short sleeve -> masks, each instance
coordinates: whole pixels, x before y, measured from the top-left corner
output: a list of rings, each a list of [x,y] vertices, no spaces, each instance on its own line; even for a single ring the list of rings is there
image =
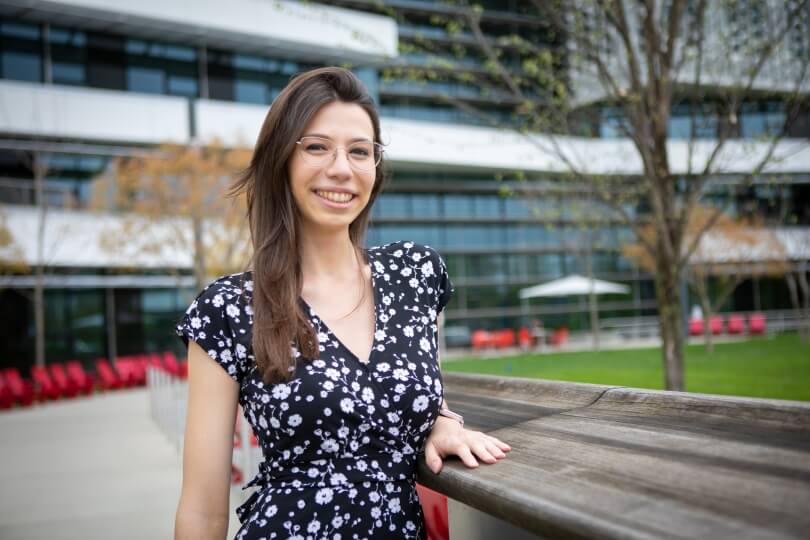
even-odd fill
[[[452,297],[454,290],[446,265],[442,257],[433,249],[435,255],[437,272],[436,270],[437,281],[437,285],[434,287],[436,292],[437,304],[436,310],[439,314],[448,303]]]
[[[242,304],[238,279],[221,278],[207,286],[190,305],[175,328],[177,334],[188,347],[188,341],[194,341],[234,379],[241,382],[245,369],[247,354],[246,347],[235,339],[235,330],[241,323],[246,324],[249,314]]]

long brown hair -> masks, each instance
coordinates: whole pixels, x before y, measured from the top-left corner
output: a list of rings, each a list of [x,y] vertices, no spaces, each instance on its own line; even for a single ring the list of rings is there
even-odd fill
[[[274,383],[289,379],[296,363],[292,346],[297,349],[302,359],[309,360],[316,358],[319,353],[317,337],[299,300],[303,283],[298,249],[300,240],[299,213],[289,185],[288,167],[290,159],[305,128],[315,114],[325,105],[335,102],[356,103],[368,113],[373,125],[375,142],[381,143],[379,118],[373,101],[364,85],[352,72],[342,68],[326,67],[299,74],[287,85],[273,103],[263,123],[250,164],[233,186],[232,193],[245,193],[253,248],[253,315],[252,346],[255,360],[265,382]],[[375,182],[367,205],[349,227],[350,239],[356,250],[363,246],[371,209],[385,178],[382,159],[376,170]]]

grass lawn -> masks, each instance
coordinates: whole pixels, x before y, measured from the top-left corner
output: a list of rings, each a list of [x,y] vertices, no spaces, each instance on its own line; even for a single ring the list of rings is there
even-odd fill
[[[797,334],[786,334],[773,337],[755,338],[741,342],[716,344],[714,354],[708,354],[703,345],[689,345],[686,351],[686,390],[692,392],[810,401],[810,344],[801,343]],[[582,352],[536,354],[478,359],[463,359],[443,362],[444,371],[465,372],[570,381],[654,389],[663,389],[663,374],[660,348]]]

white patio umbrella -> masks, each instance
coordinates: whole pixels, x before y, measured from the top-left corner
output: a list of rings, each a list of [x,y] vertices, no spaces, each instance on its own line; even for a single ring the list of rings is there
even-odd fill
[[[537,297],[553,297],[587,295],[614,294],[625,294],[630,292],[630,287],[621,284],[575,275],[555,280],[542,284],[519,290],[519,297],[524,301]],[[592,331],[595,349],[599,350],[598,325],[598,310],[595,299],[591,304],[591,311]]]
[[[569,276],[538,285],[519,290],[519,298],[524,299],[538,297],[553,297],[590,294],[592,292],[595,294],[625,294],[630,292],[630,288],[624,285],[577,275]]]

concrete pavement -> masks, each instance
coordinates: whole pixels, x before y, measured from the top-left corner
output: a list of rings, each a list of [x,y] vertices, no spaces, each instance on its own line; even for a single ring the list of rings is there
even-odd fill
[[[169,539],[173,537],[174,517],[181,486],[181,456],[150,418],[147,389],[128,390],[0,413],[0,540],[54,539]],[[232,516],[230,538],[236,529],[236,517]],[[232,503],[238,503],[238,489],[231,495]]]

